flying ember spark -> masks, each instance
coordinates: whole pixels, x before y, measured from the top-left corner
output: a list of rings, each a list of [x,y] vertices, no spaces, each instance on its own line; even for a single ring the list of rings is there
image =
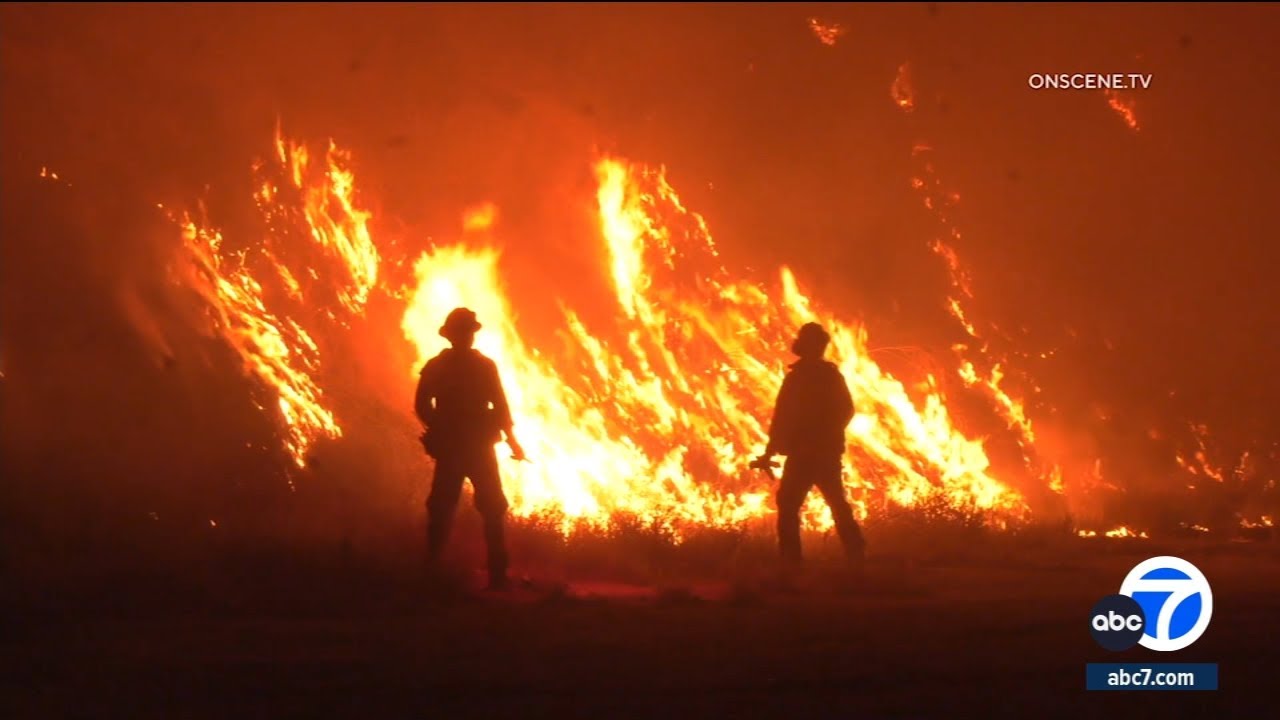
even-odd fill
[[[898,69],[890,90],[890,95],[895,104],[905,112],[911,112],[915,106],[915,95],[912,81],[910,63],[902,63]]]
[[[838,23],[825,21],[815,17],[810,17],[808,21],[809,28],[817,39],[824,45],[829,46],[834,46],[839,38],[846,33],[845,28]]]
[[[1136,114],[1136,100],[1131,95],[1119,93],[1112,89],[1105,89],[1104,93],[1109,107],[1119,115],[1129,129],[1135,132],[1139,131],[1140,127]]]

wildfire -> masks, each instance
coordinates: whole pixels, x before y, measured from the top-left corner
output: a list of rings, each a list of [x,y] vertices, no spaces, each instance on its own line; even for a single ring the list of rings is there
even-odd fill
[[[1133,97],[1121,94],[1111,89],[1105,89],[1104,93],[1108,105],[1123,121],[1130,130],[1138,132],[1140,127],[1136,114],[1136,101]]]
[[[932,377],[913,394],[903,383],[881,370],[867,354],[865,329],[817,309],[786,267],[772,286],[734,278],[725,267],[702,217],[686,209],[662,171],[611,158],[597,164],[599,222],[616,306],[616,327],[592,330],[571,310],[564,311],[573,364],[555,364],[530,348],[513,325],[494,250],[460,245],[427,252],[416,264],[417,282],[402,328],[418,349],[419,364],[444,346],[435,329],[448,308],[465,304],[493,323],[481,334],[480,349],[495,359],[506,382],[519,433],[532,463],[508,463],[513,510],[518,516],[557,511],[573,521],[604,522],[619,511],[670,524],[728,525],[764,515],[773,482],[746,469],[746,459],[762,448],[771,405],[784,373],[785,352],[796,326],[815,319],[832,330],[834,355],[848,379],[860,413],[851,430],[848,480],[861,516],[884,504],[911,505],[939,494],[952,506],[987,510],[1007,517],[1025,511],[1020,497],[991,476],[981,441],[969,438],[954,427]],[[831,524],[824,506],[813,505],[807,512],[808,525],[823,529]]]
[[[774,397],[790,360],[787,351],[795,329],[806,321],[820,321],[832,333],[831,357],[841,366],[859,410],[849,434],[846,483],[861,518],[894,506],[944,506],[982,513],[1001,526],[1028,513],[1023,497],[993,476],[983,442],[954,425],[939,380],[930,374],[908,384],[880,368],[868,352],[866,327],[826,310],[809,297],[788,267],[762,279],[743,278],[727,269],[703,217],[685,207],[662,170],[609,157],[596,163],[598,240],[605,254],[612,320],[594,328],[572,308],[563,307],[565,351],[552,355],[520,330],[503,277],[496,206],[487,203],[465,211],[460,242],[425,251],[414,264],[414,284],[403,295],[402,333],[416,351],[415,365],[403,370],[408,384],[423,362],[445,347],[436,330],[448,310],[465,304],[486,323],[477,344],[499,367],[529,463],[503,459],[512,509],[517,516],[555,515],[566,530],[577,524],[603,526],[624,514],[676,531],[685,526],[734,526],[768,516],[776,480],[747,468],[747,459],[762,449]],[[323,163],[314,162],[306,147],[278,136],[272,161],[258,165],[256,200],[268,231],[262,242],[231,252],[219,232],[183,218],[181,228],[196,287],[208,303],[218,332],[244,361],[246,370],[272,393],[284,427],[284,445],[299,468],[316,439],[343,435],[323,388],[322,345],[312,338],[348,331],[378,286],[380,251],[368,226],[370,214],[358,206],[348,157],[331,144]],[[993,397],[1000,386],[1000,367],[981,372],[971,362],[960,369]],[[950,245],[934,248],[951,264],[958,297],[971,297],[968,281]],[[805,512],[809,528],[830,528],[827,508],[815,499]],[[1031,443],[1029,420],[1010,423]],[[1003,405],[1013,418],[1016,403]]]
[[[840,24],[832,22],[827,22],[811,16],[808,20],[809,28],[817,39],[824,45],[829,46],[834,46],[837,42],[838,38],[845,34],[845,30]]]
[[[566,523],[606,524],[619,512],[669,526],[738,524],[767,514],[773,479],[748,471],[745,460],[762,448],[772,402],[784,373],[791,333],[803,322],[816,320],[831,330],[833,356],[848,379],[859,413],[851,427],[846,481],[861,517],[888,505],[913,506],[938,497],[950,507],[985,511],[1002,522],[1028,512],[1022,497],[993,476],[983,443],[954,426],[938,379],[930,374],[909,385],[881,369],[868,354],[866,328],[819,307],[785,266],[771,281],[737,277],[724,265],[703,217],[685,208],[662,170],[605,157],[596,166],[599,237],[606,255],[614,319],[605,327],[592,327],[571,308],[563,308],[566,351],[552,359],[518,330],[504,283],[495,232],[498,208],[490,202],[468,209],[462,220],[463,243],[428,250],[417,260],[401,327],[417,354],[414,370],[444,346],[435,329],[447,310],[463,304],[476,310],[487,324],[479,348],[496,361],[509,389],[511,406],[531,463],[508,463],[513,510],[519,516],[558,512]],[[315,439],[343,434],[321,388],[321,350],[313,336],[326,318],[343,329],[361,315],[378,283],[381,255],[368,226],[372,215],[357,204],[349,157],[331,142],[321,160],[277,131],[271,162],[259,164],[255,198],[269,232],[260,244],[228,252],[218,231],[182,220],[182,238],[219,332],[240,355],[247,371],[274,393],[290,455],[301,468]],[[1024,402],[1005,387],[1007,359],[991,355],[989,339],[965,309],[973,288],[952,244],[962,238],[948,215],[960,196],[943,188],[928,159],[926,145],[912,153],[922,166],[912,184],[944,231],[931,247],[947,264],[953,284],[948,309],[972,341],[958,346],[960,380],[987,396],[1021,444],[1028,467],[1048,488],[1062,493],[1063,469],[1034,459],[1036,435]],[[895,105],[908,113],[916,107],[909,63],[903,63],[889,90]],[[809,27],[824,45],[834,45],[845,29],[811,17]],[[815,502],[805,513],[810,527],[830,527],[826,508]],[[1206,462],[1202,443],[1191,472],[1222,479]],[[1104,533],[1108,537],[1146,537],[1122,527]]]
[[[361,313],[376,283],[379,260],[368,226],[371,214],[357,207],[354,198],[354,177],[347,167],[348,157],[331,143],[323,166],[314,165],[306,148],[276,133],[274,165],[256,164],[259,178],[255,199],[269,233],[265,240],[236,252],[226,249],[221,231],[197,225],[188,214],[178,221],[190,271],[188,282],[206,301],[214,328],[242,359],[246,372],[260,381],[273,395],[284,426],[286,448],[296,466],[305,467],[308,451],[318,437],[339,438],[343,431],[328,406],[318,380],[321,354],[313,335],[318,317],[340,320]],[[337,298],[337,307],[330,307],[326,300],[329,294]],[[299,233],[310,242],[290,242]]]

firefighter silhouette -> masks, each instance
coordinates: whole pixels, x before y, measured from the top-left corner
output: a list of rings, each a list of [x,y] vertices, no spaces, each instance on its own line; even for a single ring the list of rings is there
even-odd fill
[[[865,550],[865,542],[846,495],[842,479],[842,459],[845,447],[845,432],[855,413],[855,408],[846,382],[838,367],[823,357],[830,340],[829,334],[816,322],[801,326],[791,350],[799,358],[789,369],[777,397],[766,451],[752,463],[753,467],[771,468],[773,455],[784,455],[786,459],[777,495],[777,522],[779,549],[785,564],[793,568],[801,563],[800,512],[810,490],[816,486],[830,508],[840,540],[850,561],[860,568]]]
[[[508,557],[505,545],[504,529],[507,505],[498,468],[495,445],[505,437],[515,459],[523,459],[524,454],[513,432],[513,421],[495,363],[473,347],[475,335],[481,327],[474,312],[464,307],[451,311],[439,332],[452,345],[424,364],[416,392],[415,412],[426,428],[421,443],[436,463],[427,504],[427,539],[429,568],[438,569],[451,531],[464,480],[471,480],[476,508],[482,518],[487,549],[490,589],[505,589],[508,585]]]

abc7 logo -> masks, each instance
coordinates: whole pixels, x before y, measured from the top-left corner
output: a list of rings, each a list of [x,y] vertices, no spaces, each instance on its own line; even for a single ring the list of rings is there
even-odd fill
[[[1137,644],[1155,651],[1173,651],[1183,649],[1196,641],[1208,626],[1212,612],[1212,594],[1206,578],[1194,565],[1179,558],[1164,556],[1146,560],[1133,568],[1122,583],[1119,594],[1104,597],[1094,606],[1090,619],[1090,632],[1101,647],[1113,651],[1127,650]]]

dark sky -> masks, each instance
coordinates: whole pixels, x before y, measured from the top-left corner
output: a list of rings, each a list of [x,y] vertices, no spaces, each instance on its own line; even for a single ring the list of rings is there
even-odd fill
[[[940,312],[945,276],[926,248],[935,228],[908,187],[915,141],[933,144],[940,177],[964,197],[955,219],[966,235],[957,247],[975,274],[979,310],[1005,327],[1028,326],[1034,348],[1063,347],[1058,364],[1037,370],[1068,394],[1130,407],[1137,418],[1163,412],[1169,389],[1179,390],[1178,412],[1255,435],[1273,433],[1280,399],[1276,272],[1280,217],[1273,211],[1280,154],[1280,7],[1261,5],[872,5],[438,6],[362,5],[5,6],[2,12],[4,186],[27,182],[43,164],[112,195],[116,203],[190,200],[208,186],[241,189],[251,159],[265,151],[275,119],[306,140],[333,137],[354,151],[365,199],[380,215],[431,232],[450,232],[466,203],[495,200],[521,240],[507,251],[533,275],[587,260],[562,223],[566,198],[589,198],[589,160],[597,147],[668,166],[688,205],[705,213],[731,265],[764,268],[791,263],[826,302],[851,316],[864,314],[885,342],[944,346],[954,329]],[[1153,88],[1136,96],[1141,132],[1131,133],[1097,93],[1031,91],[1029,72],[1151,72]],[[5,325],[42,313],[25,264],[36,262],[46,239],[5,212]],[[90,264],[68,272],[98,276],[137,273],[149,240],[100,235],[79,254],[63,251],[60,262]],[[915,76],[917,110],[906,116],[888,98],[896,67],[909,60]],[[820,45],[805,26],[813,14],[847,27],[835,48]]]

